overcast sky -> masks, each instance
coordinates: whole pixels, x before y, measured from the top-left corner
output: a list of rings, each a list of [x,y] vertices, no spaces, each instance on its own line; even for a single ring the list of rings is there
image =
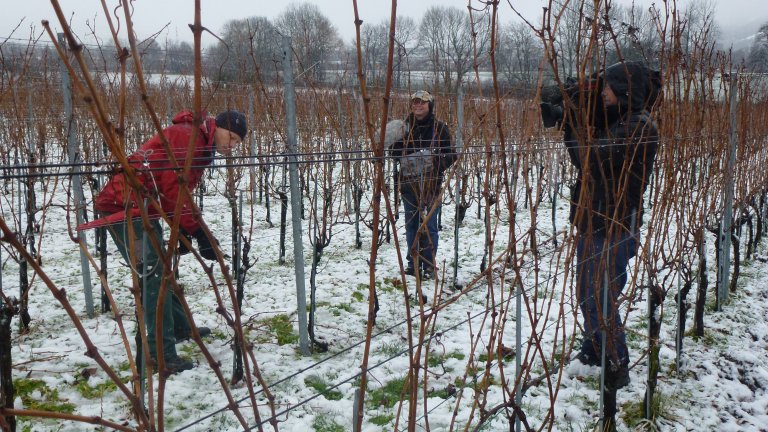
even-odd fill
[[[192,37],[188,25],[194,18],[194,0],[134,0],[134,20],[138,37],[142,40],[168,26],[161,35],[160,42],[167,38],[192,42]],[[227,20],[252,16],[263,16],[274,20],[292,0],[202,0],[202,24],[216,33]],[[0,17],[0,42],[11,34],[14,28],[21,22],[13,37],[29,38],[31,25],[38,33],[43,29],[39,21],[46,19],[50,21],[55,31],[61,28],[48,0],[4,0],[5,3],[13,2],[13,6],[6,5]],[[707,0],[715,4],[717,22],[726,30],[746,25],[751,26],[768,21],[768,8],[765,0]],[[59,0],[65,14],[72,24],[73,29],[83,38],[89,34],[87,23],[96,25],[96,34],[102,38],[109,36],[99,0]],[[351,41],[355,34],[353,0],[312,0],[332,22],[345,42]],[[510,4],[517,8],[524,17],[536,23],[541,21],[542,8],[546,3],[542,0],[502,0],[499,14],[503,23],[516,19]],[[430,6],[437,4],[467,9],[468,0],[400,0],[397,5],[398,15],[412,16],[417,21]],[[391,0],[358,0],[359,16],[366,23],[377,23],[389,18],[391,8]],[[663,0],[635,0],[636,6],[646,8],[653,4],[662,5]],[[214,43],[212,36],[204,35],[204,45]],[[678,7],[682,8],[693,0],[678,0]],[[632,0],[614,0],[614,3],[631,4]],[[107,0],[107,5],[116,5],[118,0]],[[479,7],[478,0],[470,0],[470,4]],[[555,4],[562,4],[563,0],[555,0]]]

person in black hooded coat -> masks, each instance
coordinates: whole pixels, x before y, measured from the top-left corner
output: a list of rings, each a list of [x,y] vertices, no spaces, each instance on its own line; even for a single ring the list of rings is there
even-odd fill
[[[643,196],[649,182],[658,143],[658,130],[649,113],[659,95],[660,81],[658,73],[639,62],[625,62],[611,65],[599,77],[598,84],[601,100],[591,120],[593,135],[589,137],[585,128],[574,127],[566,122],[565,141],[571,161],[577,169],[578,177],[572,191],[570,219],[577,231],[577,298],[582,315],[584,333],[578,359],[585,364],[600,365],[602,356],[602,329],[606,331],[606,385],[615,389],[626,386],[629,382],[628,364],[629,358],[624,328],[618,309],[619,298],[626,283],[628,261],[637,254],[639,236],[638,229],[642,222]],[[607,287],[607,298],[603,296]]]
[[[392,145],[390,153],[400,161],[399,186],[404,209],[407,249],[407,263],[406,274],[415,275],[418,268],[421,272],[421,276],[428,279],[434,276],[439,239],[438,230],[438,216],[441,209],[441,188],[445,172],[457,159],[448,125],[436,119],[434,113],[434,98],[429,92],[422,90],[412,94],[410,100],[411,112],[403,124],[403,136]]]

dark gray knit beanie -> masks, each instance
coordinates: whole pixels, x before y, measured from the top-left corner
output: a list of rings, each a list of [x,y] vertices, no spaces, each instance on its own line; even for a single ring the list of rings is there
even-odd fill
[[[239,111],[230,110],[222,112],[216,116],[215,122],[216,126],[234,132],[244,141],[248,131],[245,116]]]

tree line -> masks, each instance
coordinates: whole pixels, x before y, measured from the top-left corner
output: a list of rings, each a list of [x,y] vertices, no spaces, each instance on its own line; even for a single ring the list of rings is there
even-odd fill
[[[587,35],[593,20],[598,19],[606,37],[603,65],[620,60],[642,60],[657,67],[663,42],[658,36],[658,24],[655,10],[614,5],[606,13],[566,7],[558,23],[536,23],[525,21],[504,23],[492,30],[488,11],[436,5],[429,8],[419,21],[401,15],[396,20],[393,83],[397,89],[424,86],[452,91],[469,77],[482,79],[490,70],[489,56],[492,44],[495,51],[497,80],[504,86],[532,91],[546,62],[543,42],[552,44],[555,48],[557,70],[561,77],[575,76],[579,55],[589,49]],[[343,78],[354,76],[356,40],[344,41],[336,28],[316,5],[309,3],[292,3],[274,20],[259,16],[231,19],[217,33],[218,41],[204,51],[204,74],[213,81],[243,83],[274,80],[281,72],[281,35],[290,35],[300,81],[337,85]],[[692,50],[703,46],[744,63],[750,72],[768,73],[768,23],[762,24],[749,50],[728,53],[718,47],[719,29],[713,21],[713,5],[702,0],[691,3],[681,14],[685,27],[681,46],[675,47],[684,56]],[[143,70],[148,73],[189,74],[193,69],[193,47],[187,41],[161,40],[156,36],[141,42],[140,51]],[[363,73],[369,85],[383,85],[386,75],[390,22],[386,19],[376,23],[362,23],[360,30],[360,42],[363,55]],[[28,69],[36,71],[56,70],[48,63],[55,59],[50,44],[6,42],[0,43],[0,59],[7,73]],[[86,44],[94,70],[116,71],[119,63],[114,48]]]

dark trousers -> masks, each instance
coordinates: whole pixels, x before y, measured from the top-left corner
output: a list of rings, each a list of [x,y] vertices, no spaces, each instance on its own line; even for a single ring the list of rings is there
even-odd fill
[[[439,237],[438,232],[438,216],[441,209],[440,203],[427,220],[426,215],[432,210],[434,200],[423,200],[409,188],[404,188],[401,193],[405,219],[406,239],[408,251],[407,256],[408,265],[415,267],[417,262],[422,269],[435,271],[435,259],[438,248]],[[426,229],[419,230],[426,218]],[[416,261],[414,254],[419,257]]]
[[[157,358],[156,322],[157,312],[157,303],[159,295],[163,270],[163,264],[153,246],[152,236],[157,240],[158,244],[163,245],[162,229],[158,220],[151,221],[152,230],[146,233],[146,252],[142,254],[142,234],[144,233],[141,220],[134,220],[133,224],[135,249],[139,282],[142,283],[142,272],[146,272],[145,278],[146,284],[143,288],[146,297],[144,315],[147,331],[148,344],[152,358]],[[163,323],[162,333],[163,352],[166,359],[177,357],[175,333],[188,333],[190,328],[182,306],[177,298],[172,292],[172,287],[170,283],[166,283],[167,293],[162,311]],[[130,234],[127,223],[123,222],[109,227],[109,231],[119,251],[126,262],[131,263],[129,238]]]
[[[620,363],[628,363],[629,356],[624,328],[619,312],[618,300],[627,281],[627,267],[629,259],[636,255],[638,246],[637,237],[627,232],[614,235],[607,239],[604,231],[587,235],[579,234],[577,240],[577,298],[582,315],[584,330],[581,352],[594,359],[600,359],[602,346],[601,323],[605,323],[607,339],[606,351],[607,359]],[[606,287],[608,291],[607,308],[603,309],[603,294]]]

